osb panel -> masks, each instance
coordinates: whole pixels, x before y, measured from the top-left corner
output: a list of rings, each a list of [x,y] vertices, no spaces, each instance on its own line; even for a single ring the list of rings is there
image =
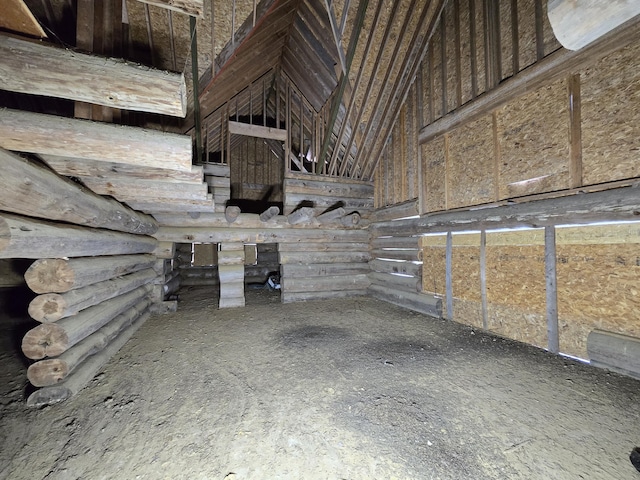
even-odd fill
[[[594,329],[601,329],[617,333],[640,337],[640,289],[638,282],[640,271],[640,225],[636,224],[590,227],[577,227],[557,230],[557,277],[560,350],[587,359],[586,345],[588,333]]]
[[[446,292],[446,248],[443,246],[426,246],[422,248],[423,256],[423,272],[422,276],[423,286],[423,291],[432,293],[439,295],[444,296]]]
[[[487,278],[487,301],[495,305],[517,307],[532,313],[538,313],[544,315],[546,311],[544,248],[544,230],[520,230],[509,232],[491,232],[487,234],[486,258],[487,264],[486,274]]]
[[[416,120],[417,112],[417,93],[416,84],[414,83],[411,88],[406,101],[406,129],[407,135],[406,144],[407,150],[406,154],[407,158],[407,173],[406,175],[408,184],[407,199],[418,198],[418,157],[416,153],[416,149],[418,145],[418,138],[417,140],[418,129]]]
[[[464,300],[481,301],[480,270],[480,233],[473,234],[453,234],[452,262],[452,284],[454,297]]]
[[[431,43],[430,41],[427,51],[421,64],[422,74],[422,89],[423,117],[420,121],[420,125],[421,127],[430,123],[431,113],[431,106],[432,94],[430,84],[431,74],[430,59]]]
[[[403,154],[401,146],[402,142],[401,136],[404,135],[400,128],[399,122],[396,122],[392,131],[392,165],[393,173],[391,177],[393,181],[393,194],[391,200],[393,204],[403,202],[403,183],[406,173],[403,169]]]
[[[442,108],[443,89],[442,80],[442,59],[441,55],[442,41],[442,30],[440,27],[441,23],[439,22],[431,40],[432,56],[433,63],[431,72],[433,88],[432,90],[433,102],[433,111],[434,119],[438,119],[443,115]]]
[[[560,43],[556,38],[554,34],[549,20],[547,11],[548,3],[547,1],[542,1],[543,17],[543,27],[544,49],[544,56],[548,55],[556,50],[561,47]]]
[[[562,80],[539,89],[511,102],[497,111],[497,119],[499,150],[501,155],[500,164],[500,177],[499,194],[501,199],[570,188],[568,123],[569,119],[566,81]]]
[[[494,165],[494,148],[492,124],[492,116],[486,116],[476,121],[465,125],[455,130],[450,133],[448,159],[448,209],[485,203],[495,200]]]
[[[372,75],[375,64],[374,60],[380,47],[383,33],[383,29],[379,28],[372,32],[373,15],[375,8],[368,8],[368,10],[362,30],[363,34],[357,44],[349,76],[352,86],[356,85],[357,74],[359,70],[364,68],[360,83],[355,94],[355,99],[356,105],[360,106],[364,104],[364,97],[367,84]],[[357,12],[357,2],[351,2],[343,39],[343,48],[346,54],[350,40],[351,30],[353,27],[353,22]],[[374,34],[374,38],[367,59],[364,58],[364,50],[366,46],[366,35]],[[381,14],[383,22],[384,14]]]
[[[454,297],[453,302],[453,319],[457,322],[479,328],[483,328],[482,310],[482,306],[480,302],[464,300]]]
[[[640,163],[637,158],[640,147],[640,70],[639,66],[640,50],[640,41],[610,55],[581,73],[583,164],[583,177],[585,185],[640,176]]]
[[[512,41],[511,2],[502,0],[499,4],[500,35],[501,57],[502,68],[501,75],[502,79],[512,76],[514,74],[513,69],[513,43]]]
[[[535,313],[524,308],[489,303],[487,308],[488,324],[488,329],[502,336],[543,348],[548,348],[548,342],[546,320],[545,314]]]
[[[535,8],[535,0],[518,0],[518,23],[519,45],[519,68],[521,70],[536,62],[537,57],[536,48]]]
[[[475,0],[475,25],[476,37],[475,41],[476,53],[476,61],[477,69],[476,73],[477,83],[477,94],[483,93],[486,89],[485,60],[485,49],[484,26],[483,7],[482,2]]]
[[[446,48],[447,92],[447,112],[454,110],[457,106],[457,88],[459,80],[457,77],[456,67],[456,63],[459,53],[456,49],[456,30],[454,2],[447,2],[445,9],[443,13],[446,25]]]
[[[460,31],[460,47],[461,69],[461,79],[462,101],[463,104],[467,102],[473,98],[472,91],[471,55],[470,34],[470,20],[469,1],[459,1]]]
[[[446,209],[445,164],[445,146],[443,137],[438,137],[422,145],[423,179],[422,185],[425,190],[424,195],[426,212],[440,211]]]

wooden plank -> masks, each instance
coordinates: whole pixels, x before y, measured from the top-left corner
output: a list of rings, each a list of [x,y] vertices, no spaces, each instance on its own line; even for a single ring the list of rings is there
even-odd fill
[[[0,109],[0,147],[10,150],[113,162],[139,166],[162,168],[187,172],[191,170],[192,154],[191,139],[187,136],[119,125],[103,124],[80,119],[75,119],[7,109]]]
[[[134,211],[113,200],[101,197],[33,162],[20,157],[4,150],[0,149],[0,162],[2,162],[3,172],[0,182],[3,192],[0,202],[0,210],[50,220],[58,220],[85,226],[141,234],[152,234],[158,229],[157,222],[152,218]]]
[[[138,0],[138,1],[185,14],[196,17],[204,18],[204,0]]]
[[[588,336],[587,349],[591,365],[603,368],[634,377],[640,379],[640,340],[639,338],[596,329],[590,332]]]
[[[372,283],[384,287],[389,286],[396,289],[412,292],[422,292],[422,282],[421,278],[409,276],[377,272],[373,272],[368,275]]]
[[[308,277],[295,277],[284,275],[281,280],[282,290],[286,294],[294,293],[332,291],[359,290],[364,290],[371,284],[367,274],[350,274],[344,275]]]
[[[423,267],[422,263],[417,263],[405,261],[397,261],[374,259],[369,262],[369,265],[372,271],[386,273],[394,273],[408,275],[416,277],[421,277]]]
[[[331,291],[309,292],[300,292],[288,293],[283,291],[281,295],[282,303],[302,302],[311,301],[335,299],[344,298],[348,298],[367,295],[367,289],[349,289],[351,290]]]
[[[283,129],[279,129],[270,127],[266,127],[258,125],[254,125],[232,121],[228,121],[228,125],[229,133],[253,137],[269,139],[281,141],[286,141],[287,137],[287,131]]]
[[[122,201],[132,200],[137,202],[148,203],[150,199],[161,199],[165,198],[191,200],[208,200],[208,185],[205,183],[196,184],[186,183],[174,183],[168,184],[158,180],[131,179],[112,177],[107,179],[92,177],[78,177],[89,189],[100,195],[110,195]]]
[[[304,252],[293,252],[279,251],[279,263],[283,265],[287,264],[305,264],[328,263],[367,263],[371,258],[368,251],[360,252],[342,252],[312,251],[310,246],[310,251]]]
[[[157,243],[152,237],[115,232],[67,225],[63,225],[6,214],[0,214],[0,258],[27,258],[36,259],[40,258],[71,257],[99,255],[112,255],[136,253],[147,253],[153,251]]]
[[[24,2],[24,0],[4,0],[2,7],[2,14],[0,17],[0,29],[7,30],[17,33],[39,38],[47,38],[46,34],[33,14]]]
[[[431,295],[405,291],[383,287],[376,285],[371,285],[368,290],[369,294],[375,298],[391,303],[404,308],[438,318],[442,318],[442,300]]]
[[[555,227],[548,225],[545,229],[545,258],[546,298],[547,329],[548,343],[548,350],[553,353],[559,353],[558,316],[557,290],[556,261],[556,250]]]
[[[92,176],[98,178],[140,179],[149,180],[161,180],[165,183],[183,183],[200,184],[203,180],[203,166],[192,165],[190,171],[180,171],[161,168],[139,166],[115,163],[107,161],[101,161],[52,155],[40,155],[43,160],[54,170],[59,174],[72,177],[87,177]]]
[[[185,117],[187,108],[187,93],[184,75],[149,68],[119,60],[76,52],[66,49],[0,34],[0,55],[3,59],[0,69],[0,82],[5,90],[22,93],[69,99],[116,108]]]
[[[369,273],[369,268],[367,264],[359,263],[316,263],[314,264],[289,264],[281,265],[281,272],[283,277],[297,278],[302,277],[312,277],[342,275],[352,275],[365,274]]]
[[[416,248],[414,249],[375,249],[371,251],[371,255],[373,258],[382,259],[400,260],[407,261],[417,261],[421,260],[421,250]]]
[[[580,51],[573,51],[561,49],[548,55],[543,59],[524,69],[517,75],[503,81],[499,86],[441,118],[422,128],[419,135],[419,143],[424,143],[466,122],[475,120],[505,104],[525,93],[535,91],[541,86],[559,79],[568,72],[575,70],[586,64],[590,64],[636,40],[640,34],[640,17],[626,23],[623,28],[610,33]]]

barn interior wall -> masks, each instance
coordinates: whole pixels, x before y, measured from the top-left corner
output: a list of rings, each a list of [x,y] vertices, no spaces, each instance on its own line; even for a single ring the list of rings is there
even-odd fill
[[[423,64],[385,146],[375,172],[375,206],[390,211],[414,201],[419,214],[436,215],[445,212],[519,203],[587,191],[614,189],[637,182],[640,173],[637,153],[640,149],[640,43],[636,38],[601,58],[585,61],[527,89],[480,115],[472,106],[482,104],[482,93],[500,91],[501,82],[514,81],[549,56],[562,52],[547,22],[546,2],[501,2],[498,13],[482,7],[486,2],[449,2],[423,60]],[[455,320],[544,348],[548,346],[545,274],[545,229],[485,233],[482,245],[480,231],[453,235],[448,272],[446,233],[425,237],[422,244],[422,291],[443,299],[444,314]],[[609,225],[556,228],[558,331],[560,351],[587,359],[587,335],[596,328],[639,338],[640,323],[633,295],[638,265],[632,251],[639,233],[634,225]],[[433,125],[444,120],[454,125],[435,135],[421,137]],[[467,108],[468,118],[449,121],[461,107]],[[453,298],[447,302],[447,283]],[[429,234],[428,228],[414,234]]]

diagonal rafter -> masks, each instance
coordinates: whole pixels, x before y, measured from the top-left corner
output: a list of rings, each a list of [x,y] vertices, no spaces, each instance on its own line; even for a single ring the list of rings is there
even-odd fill
[[[342,45],[342,34],[338,25],[335,15],[333,7],[333,0],[324,0],[328,15],[334,39],[342,71],[342,72],[346,72],[346,59]]]

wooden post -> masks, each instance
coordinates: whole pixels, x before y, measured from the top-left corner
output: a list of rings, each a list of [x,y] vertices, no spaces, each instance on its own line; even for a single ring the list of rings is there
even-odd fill
[[[245,256],[244,245],[241,243],[222,243],[220,246],[220,251],[218,255],[218,272],[220,284],[220,291],[219,308],[241,307],[245,305],[244,286],[244,262]]]
[[[114,255],[136,253],[147,253],[153,251],[158,241],[151,237],[81,227],[62,225],[6,214],[0,214],[0,258],[29,258],[33,259],[58,257],[62,256],[71,257],[102,255]]]
[[[0,34],[0,56],[3,60],[0,69],[0,82],[5,90],[22,93],[74,100],[117,108],[176,116],[185,118],[187,108],[187,90],[183,74],[152,69],[120,60],[86,54],[48,44]]]
[[[556,258],[555,226],[549,226],[545,228],[545,262],[547,321],[548,345],[548,350],[553,353],[559,353],[558,311],[557,308],[557,297]]]
[[[447,232],[446,243],[446,276],[445,280],[446,286],[446,299],[447,317],[449,320],[453,320],[453,293],[452,270],[452,255],[453,251],[452,232]]]
[[[57,220],[91,227],[122,231],[130,233],[153,234],[159,226],[152,217],[136,212],[114,200],[101,197],[73,182],[59,176],[53,172],[31,161],[22,158],[0,148],[0,161],[2,165],[2,174],[0,178],[0,187],[2,191],[0,198],[0,210],[50,220]]]

